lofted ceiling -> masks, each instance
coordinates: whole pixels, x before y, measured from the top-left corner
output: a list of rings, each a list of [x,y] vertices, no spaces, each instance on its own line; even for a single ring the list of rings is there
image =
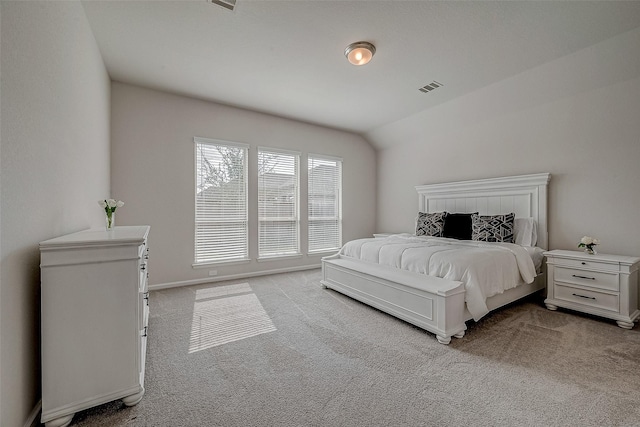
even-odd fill
[[[87,1],[83,5],[110,76],[115,80],[357,133],[363,133],[430,108],[640,26],[640,1],[418,1],[238,0],[234,12],[202,0],[152,1]],[[378,50],[369,65],[357,67],[348,63],[343,53],[348,44],[361,40],[370,41]],[[434,81],[444,85],[425,94],[418,89]]]

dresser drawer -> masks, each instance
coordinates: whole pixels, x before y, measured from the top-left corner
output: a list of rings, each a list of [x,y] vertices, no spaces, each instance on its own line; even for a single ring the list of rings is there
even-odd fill
[[[138,295],[138,315],[139,313],[138,322],[138,328],[143,329],[147,324],[149,308],[149,292],[147,291],[145,292],[140,292]]]
[[[587,271],[579,269],[569,268],[556,266],[554,270],[554,281],[569,283],[593,288],[609,290],[615,291],[619,291],[619,282],[617,273],[612,273],[591,271]]]
[[[142,292],[138,293],[138,328],[139,330],[144,328],[144,315],[146,303],[147,302],[146,295],[146,294]]]
[[[581,260],[564,258],[560,258],[556,257],[553,261],[554,265],[560,266],[573,267],[581,269],[586,268],[586,269],[603,270],[615,272],[619,271],[619,263],[610,263],[599,261],[585,260]]]
[[[146,292],[148,289],[148,274],[147,270],[140,270],[138,277],[138,288],[139,292]]]
[[[577,288],[563,285],[564,284],[554,283],[554,298],[558,300],[565,301],[586,306],[607,310],[615,312],[619,312],[619,294],[611,294],[589,290],[581,288]]]

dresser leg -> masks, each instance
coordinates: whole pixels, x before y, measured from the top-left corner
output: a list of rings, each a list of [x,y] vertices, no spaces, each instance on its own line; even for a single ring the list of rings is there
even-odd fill
[[[141,401],[143,397],[145,392],[145,388],[142,388],[142,390],[136,394],[125,397],[122,399],[123,403],[127,406],[133,406],[137,404]]]
[[[632,329],[634,325],[634,322],[618,321],[617,322],[617,323],[620,328],[627,329]]]
[[[557,306],[549,303],[545,303],[547,309],[550,310],[555,311],[559,308]]]
[[[68,426],[71,422],[75,414],[69,414],[71,415],[66,415],[46,422],[45,425],[47,427],[64,427]]]
[[[446,345],[447,345],[451,342],[451,338],[449,335],[449,337],[438,335],[436,335],[436,337],[439,343]]]

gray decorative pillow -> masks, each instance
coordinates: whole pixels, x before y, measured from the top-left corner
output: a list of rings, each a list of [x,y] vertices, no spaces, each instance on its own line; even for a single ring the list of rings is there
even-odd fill
[[[515,214],[513,213],[502,215],[483,216],[476,214],[472,214],[471,218],[472,222],[472,240],[476,241],[513,243]]]
[[[419,212],[416,222],[416,235],[419,236],[423,235],[437,237],[443,237],[444,222],[448,212],[428,213]]]

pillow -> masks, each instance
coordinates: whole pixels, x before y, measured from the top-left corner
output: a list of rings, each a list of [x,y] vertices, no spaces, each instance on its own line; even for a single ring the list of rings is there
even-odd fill
[[[535,246],[537,242],[537,224],[533,218],[516,218],[514,224],[514,243],[523,246]]]
[[[416,235],[419,236],[423,235],[437,237],[442,237],[443,234],[444,222],[448,212],[430,213],[425,213],[419,212],[416,221]]]
[[[444,222],[443,237],[452,238],[462,240],[472,240],[472,222],[471,217],[472,213],[449,213],[446,217]]]
[[[481,216],[477,214],[472,214],[472,240],[478,241],[495,242],[502,242],[513,243],[515,213],[508,213],[510,214],[501,215]]]

